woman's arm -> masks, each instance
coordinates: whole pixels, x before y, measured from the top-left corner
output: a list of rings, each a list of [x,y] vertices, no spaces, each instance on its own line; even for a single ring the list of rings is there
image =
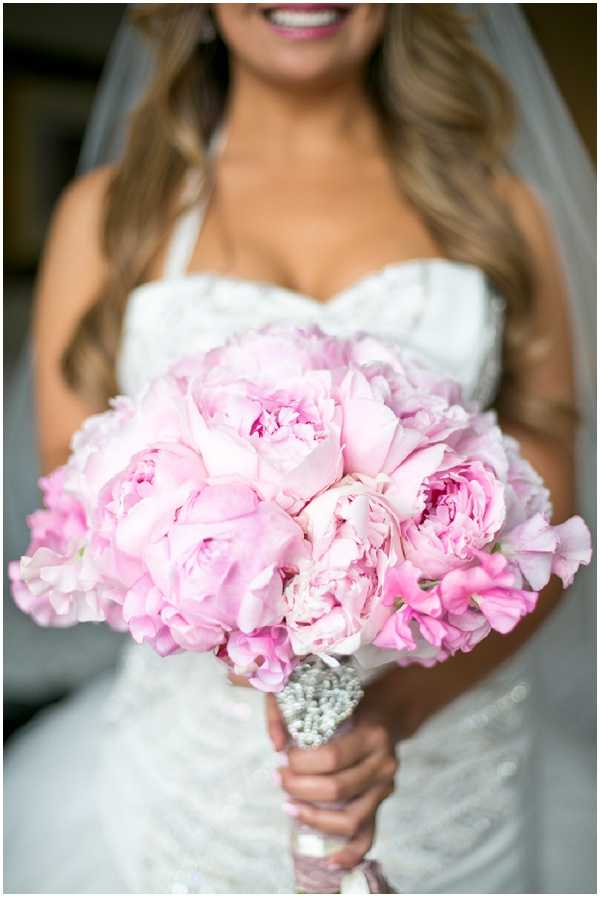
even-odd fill
[[[376,809],[390,792],[395,772],[395,742],[414,734],[428,718],[481,680],[522,646],[534,633],[563,594],[560,582],[554,578],[541,593],[536,610],[523,619],[510,635],[491,634],[470,653],[458,654],[438,666],[395,668],[369,687],[357,711],[354,732],[312,752],[290,749],[288,766],[281,772],[282,786],[297,801],[345,799],[351,801],[343,811],[323,811],[301,803],[297,818],[321,830],[348,835],[352,840],[330,861],[350,869],[363,857],[373,842]],[[518,375],[527,394],[574,404],[574,386],[566,280],[550,218],[533,189],[518,178],[507,178],[501,186],[533,257],[535,292],[535,331],[550,340],[551,351],[530,367],[524,364]],[[552,439],[500,421],[501,427],[520,441],[522,452],[546,482],[552,496],[555,524],[573,514],[574,495],[573,428],[557,421],[556,434]],[[267,705],[268,728],[276,750],[282,750],[287,739],[275,702],[270,695]]]
[[[60,358],[78,321],[93,302],[104,277],[107,266],[100,250],[101,211],[103,199],[113,166],[103,166],[71,182],[62,193],[54,209],[46,240],[35,287],[33,325],[34,394],[41,472],[47,473],[68,460],[70,438],[88,415],[101,409],[91,408],[66,385],[60,369]]]
[[[534,267],[535,285],[535,315],[533,340],[537,336],[548,340],[551,349],[534,364],[524,363],[520,372],[522,388],[528,395],[575,405],[575,391],[566,280],[551,219],[534,191],[524,182],[512,177],[506,185],[506,194],[518,225],[530,248]],[[535,611],[522,619],[512,633],[505,635],[493,632],[470,654],[458,654],[441,665],[427,669],[415,667],[391,671],[385,687],[378,687],[369,698],[375,712],[382,713],[389,722],[395,738],[405,737],[415,732],[428,717],[473,685],[516,652],[535,632],[558,602],[563,592],[561,582],[554,577],[540,595]],[[556,418],[554,436],[541,435],[501,420],[502,429],[519,440],[522,454],[543,478],[550,492],[554,509],[553,523],[562,522],[574,513],[575,487],[574,434],[572,426]]]

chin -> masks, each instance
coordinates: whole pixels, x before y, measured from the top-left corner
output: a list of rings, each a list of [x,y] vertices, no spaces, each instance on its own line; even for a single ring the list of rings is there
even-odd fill
[[[363,64],[381,36],[383,25],[385,4],[300,3],[215,4],[214,11],[221,34],[230,51],[239,62],[268,80],[301,85],[323,85],[328,82],[335,82]]]

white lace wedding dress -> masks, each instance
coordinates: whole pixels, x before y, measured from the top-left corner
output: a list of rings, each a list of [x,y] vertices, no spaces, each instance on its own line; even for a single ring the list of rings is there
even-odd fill
[[[116,675],[106,674],[61,704],[44,712],[18,736],[6,757],[5,816],[5,890],[13,892],[287,893],[294,887],[288,849],[288,820],[281,807],[284,795],[273,779],[275,756],[266,734],[262,693],[228,684],[223,667],[211,656],[183,654],[161,659],[147,647],[127,645]],[[173,238],[163,279],[136,288],[128,300],[118,371],[122,392],[131,393],[182,353],[214,346],[236,331],[273,321],[316,322],[332,333],[347,334],[358,328],[397,340],[458,379],[469,395],[485,406],[493,397],[499,372],[503,303],[478,267],[442,259],[419,259],[391,264],[365,277],[324,304],[276,285],[209,273],[185,274],[203,215],[199,206],[182,217]],[[381,806],[373,855],[381,861],[388,877],[400,892],[510,893],[528,891],[528,775],[532,737],[529,711],[531,685],[519,656],[430,720],[412,740],[401,743],[397,791]]]

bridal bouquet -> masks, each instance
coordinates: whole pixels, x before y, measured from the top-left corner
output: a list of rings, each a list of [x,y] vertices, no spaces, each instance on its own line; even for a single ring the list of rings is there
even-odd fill
[[[360,679],[348,670],[386,662],[436,664],[458,651],[470,651],[492,630],[507,634],[535,605],[539,592],[555,573],[567,588],[579,566],[591,558],[591,536],[580,516],[552,526],[549,493],[512,438],[500,432],[493,412],[480,413],[462,400],[458,384],[439,376],[418,360],[368,335],[339,340],[317,329],[279,326],[249,332],[206,354],[184,358],[132,398],[116,396],[107,412],[90,417],[73,437],[69,462],[41,480],[45,507],[30,515],[31,543],[24,557],[9,564],[14,600],[42,626],[67,626],[84,621],[104,621],[165,656],[182,651],[209,651],[260,690],[277,692],[291,737],[302,746],[320,745],[352,711],[361,695]]]

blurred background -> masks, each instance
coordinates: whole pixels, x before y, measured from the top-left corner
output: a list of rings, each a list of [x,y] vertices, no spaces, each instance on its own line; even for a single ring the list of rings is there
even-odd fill
[[[39,504],[33,469],[29,481],[19,480],[21,466],[10,462],[35,441],[34,427],[22,395],[14,386],[27,365],[23,349],[27,344],[36,272],[51,211],[62,189],[74,175],[83,134],[105,58],[127,6],[119,3],[87,4],[46,4],[4,3],[4,35],[4,392],[6,421],[18,421],[18,426],[4,427],[4,509],[4,740],[40,709],[67,694],[91,676],[115,663],[124,637],[101,625],[85,624],[69,630],[41,629],[15,607],[7,585],[6,564],[23,553],[28,541],[24,515]],[[592,3],[522,4],[522,8],[548,62],[594,164],[596,160],[596,5]]]

